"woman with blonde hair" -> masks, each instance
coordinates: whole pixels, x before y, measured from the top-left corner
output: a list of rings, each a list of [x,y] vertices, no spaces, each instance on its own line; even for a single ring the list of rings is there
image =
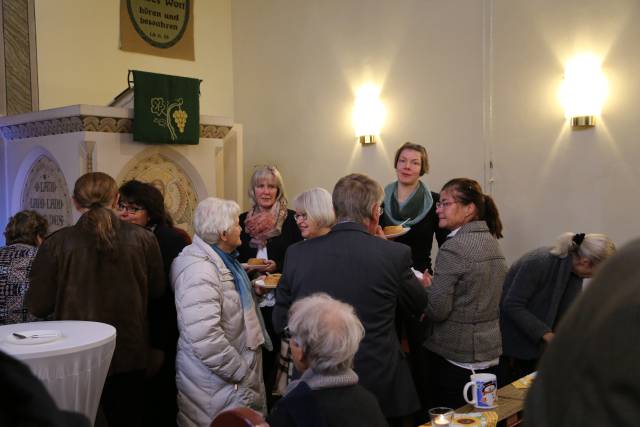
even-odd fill
[[[149,357],[147,311],[148,298],[160,295],[164,288],[163,264],[157,241],[151,232],[139,226],[120,221],[114,212],[118,199],[118,188],[113,178],[102,172],[84,174],[74,183],[73,204],[82,215],[75,225],[63,228],[52,234],[40,247],[32,268],[31,283],[27,296],[29,311],[41,318],[53,313],[54,320],[81,320],[102,322],[113,325],[117,331],[115,350],[103,391],[101,403],[109,425],[140,425],[142,413],[139,409],[145,370]]]
[[[302,237],[296,223],[293,210],[288,209],[282,176],[277,168],[271,165],[257,167],[253,172],[248,193],[252,204],[250,209],[240,215],[241,236],[242,244],[238,249],[239,253],[238,261],[245,264],[251,258],[258,258],[264,260],[265,265],[256,267],[252,265],[246,267],[251,275],[256,268],[261,272],[272,273],[282,273],[287,248],[294,243],[301,241]],[[263,350],[264,366],[264,379],[269,406],[271,404],[271,392],[275,382],[277,367],[277,357],[280,351],[280,341],[272,326],[272,313],[275,302],[275,291],[270,291],[262,295],[259,305],[266,323],[267,330],[274,345],[273,351]]]
[[[554,336],[554,332],[563,316],[582,291],[583,279],[592,277],[603,261],[615,253],[615,246],[608,236],[601,234],[587,234],[566,232],[559,236],[554,246],[537,248],[527,253],[514,263],[507,274],[503,287],[501,306],[501,327],[503,346],[503,354],[501,358],[501,383],[507,384],[535,370],[544,350]]]

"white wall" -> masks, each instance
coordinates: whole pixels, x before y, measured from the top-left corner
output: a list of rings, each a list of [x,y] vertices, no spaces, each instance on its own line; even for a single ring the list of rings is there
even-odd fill
[[[510,261],[533,247],[550,243],[563,231],[606,232],[620,244],[639,234],[633,218],[640,204],[636,191],[640,150],[636,142],[640,56],[635,54],[640,40],[640,30],[632,24],[640,19],[640,4],[632,0],[601,1],[507,0],[403,0],[391,2],[379,0],[304,2],[293,0],[245,0],[232,3],[235,117],[244,124],[246,177],[254,164],[275,163],[282,169],[290,196],[316,184],[330,189],[337,178],[351,171],[363,171],[385,183],[393,179],[392,158],[395,148],[407,139],[426,145],[431,156],[432,171],[425,180],[436,192],[447,179],[465,175],[480,180],[495,196],[506,229],[502,245]],[[604,70],[610,82],[610,95],[597,128],[578,132],[568,129],[557,96],[565,61],[573,54],[586,50],[605,55]],[[368,74],[383,83],[382,97],[390,115],[383,131],[384,144],[366,148],[354,144],[350,119],[354,89]],[[486,168],[492,158],[494,171]]]
[[[246,178],[250,176],[254,164],[274,163],[281,168],[290,198],[311,186],[322,186],[330,190],[338,178],[350,172],[365,172],[384,183],[390,182],[394,176],[392,161],[396,148],[408,140],[426,145],[431,156],[432,170],[425,180],[436,192],[448,177],[466,175],[482,180],[484,167],[483,118],[483,2],[460,0],[438,1],[412,0],[385,1],[379,0],[346,1],[245,0],[232,3],[235,102],[235,118],[244,125]],[[388,110],[388,118],[382,134],[384,143],[365,147],[356,144],[351,119],[355,89],[370,79],[382,85],[381,97]]]
[[[233,79],[232,70],[230,0],[200,0],[194,2],[194,27],[195,61],[166,58],[129,52],[119,50],[119,0],[54,0],[38,0],[35,2],[40,109],[45,109],[75,104],[106,105],[119,93],[127,87],[127,70],[132,69],[178,75],[202,79],[200,110],[202,114],[233,117]]]

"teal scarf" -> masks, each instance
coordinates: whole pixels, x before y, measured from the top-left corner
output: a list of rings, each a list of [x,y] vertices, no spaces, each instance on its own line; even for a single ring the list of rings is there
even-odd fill
[[[397,225],[409,219],[405,224],[410,227],[420,222],[427,214],[433,206],[433,198],[429,189],[422,181],[418,181],[418,185],[415,191],[401,204],[398,203],[397,194],[398,183],[396,180],[385,187],[384,208],[385,223],[395,225]]]
[[[239,295],[243,311],[255,310],[257,316],[264,336],[264,347],[270,351],[274,348],[273,347],[269,335],[266,329],[262,315],[259,309],[257,309],[253,298],[253,293],[251,289],[251,283],[248,276],[237,259],[238,254],[237,250],[231,254],[225,252],[212,243],[211,247],[220,257],[224,264],[229,270],[233,276],[234,280],[235,288]]]

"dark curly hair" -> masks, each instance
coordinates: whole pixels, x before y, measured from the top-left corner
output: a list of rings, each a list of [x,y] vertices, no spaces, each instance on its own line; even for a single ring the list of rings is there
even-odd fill
[[[161,225],[173,226],[173,220],[166,210],[164,202],[164,198],[159,190],[153,185],[136,180],[132,180],[123,184],[119,190],[121,203],[122,202],[138,205],[146,210],[149,217],[149,225]]]
[[[6,244],[9,245],[20,243],[35,246],[38,244],[37,237],[44,239],[47,234],[48,226],[48,222],[43,216],[32,210],[23,210],[10,217],[9,221],[5,229],[4,234],[6,240]]]

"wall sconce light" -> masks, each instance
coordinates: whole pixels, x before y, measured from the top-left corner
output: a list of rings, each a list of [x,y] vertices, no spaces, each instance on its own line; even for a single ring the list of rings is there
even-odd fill
[[[595,126],[596,116],[600,116],[603,103],[607,94],[607,81],[601,70],[601,63],[594,55],[586,54],[571,59],[566,65],[563,82],[560,92],[561,101],[565,110],[565,118],[570,119],[572,128],[582,129]]]
[[[372,85],[366,85],[357,90],[352,117],[356,137],[359,142],[364,145],[375,143],[379,137],[381,128],[383,124],[385,115],[385,108],[379,98],[379,89]]]

